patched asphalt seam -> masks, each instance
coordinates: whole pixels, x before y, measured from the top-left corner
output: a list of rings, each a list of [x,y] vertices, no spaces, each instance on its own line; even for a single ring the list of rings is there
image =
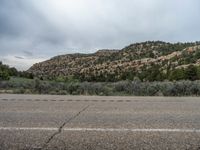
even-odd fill
[[[42,102],[40,101],[47,102],[51,101],[54,102],[131,102],[131,100],[86,100],[88,99],[83,100],[75,99],[77,100],[67,99],[69,100],[59,99],[60,100],[52,99],[0,99],[0,100],[5,101],[33,101]]]
[[[57,131],[51,136],[50,137],[45,143],[43,147],[37,149],[40,150],[47,148],[49,143],[54,139],[54,137],[61,133],[65,125],[70,122],[74,119],[76,118],[83,112],[87,109],[89,109],[87,108],[91,105],[89,105],[87,106],[82,109],[76,114],[64,122],[58,129],[58,131]]]
[[[100,102],[104,103],[105,102],[118,103],[122,103],[126,102],[125,103],[137,102],[150,103],[155,102],[162,103],[160,102],[164,103],[171,102],[173,101],[161,101],[151,100],[147,101],[131,100],[104,100],[106,99],[102,100],[97,100],[93,99],[91,100],[83,99],[85,100],[73,99],[12,99],[0,98],[0,101],[14,101],[12,102],[17,101],[27,101],[31,102],[29,101],[35,102],[33,101],[38,102],[87,102],[85,103],[90,102]],[[179,101],[174,101],[177,102],[186,102],[183,100],[177,100]]]

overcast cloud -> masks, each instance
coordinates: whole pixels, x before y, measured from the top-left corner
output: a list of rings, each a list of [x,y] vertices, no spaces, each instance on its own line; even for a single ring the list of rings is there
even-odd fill
[[[22,70],[28,69],[32,64],[49,58],[56,55],[79,52],[82,53],[89,53],[94,52],[98,49],[110,48],[114,48],[118,49],[135,42],[140,42],[150,40],[160,40],[172,42],[199,41],[200,39],[200,18],[200,0],[113,0],[0,0],[0,58],[3,62]]]

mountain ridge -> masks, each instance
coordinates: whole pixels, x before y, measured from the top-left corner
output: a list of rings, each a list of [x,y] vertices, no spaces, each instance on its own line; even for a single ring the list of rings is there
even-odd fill
[[[27,72],[32,73],[36,76],[43,78],[48,78],[65,77],[72,76],[81,80],[82,81],[116,81],[120,80],[133,79],[139,76],[139,74],[143,74],[149,70],[154,69],[158,71],[162,74],[167,76],[167,72],[175,69],[186,68],[191,65],[198,66],[200,65],[200,42],[186,43],[172,43],[160,41],[146,41],[148,42],[135,43],[125,47],[120,50],[111,50],[107,49],[99,50],[97,52],[89,54],[85,54],[79,53],[62,55],[56,56],[46,61],[39,63],[33,65]],[[144,78],[143,76],[142,80],[149,80]]]

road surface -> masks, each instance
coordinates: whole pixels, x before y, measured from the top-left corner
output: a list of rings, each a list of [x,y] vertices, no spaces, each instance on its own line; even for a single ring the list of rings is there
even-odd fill
[[[16,150],[20,149],[27,150],[55,149],[78,150],[91,150],[95,149],[99,150],[106,149],[110,150],[139,149],[172,149],[188,150],[192,149],[196,150],[200,149],[200,98],[185,97],[175,98],[170,97],[166,98],[162,97],[109,97],[87,96],[61,96],[39,95],[16,95],[0,94],[0,149],[5,150]]]

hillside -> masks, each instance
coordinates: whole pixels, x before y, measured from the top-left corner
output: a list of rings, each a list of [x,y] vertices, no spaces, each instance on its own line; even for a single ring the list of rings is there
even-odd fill
[[[116,81],[129,79],[132,80],[135,78],[139,78],[144,81],[153,81],[157,80],[161,81],[167,79],[171,80],[188,79],[195,80],[200,78],[200,70],[198,66],[200,65],[200,42],[190,43],[177,43],[173,44],[160,41],[149,41],[145,42],[132,44],[120,50],[100,50],[95,53],[91,54],[78,54],[80,53],[72,54],[62,55],[54,57],[49,60],[39,63],[33,65],[27,72],[32,73],[36,76],[49,79],[61,77],[66,78],[72,77],[78,79],[82,81]]]

